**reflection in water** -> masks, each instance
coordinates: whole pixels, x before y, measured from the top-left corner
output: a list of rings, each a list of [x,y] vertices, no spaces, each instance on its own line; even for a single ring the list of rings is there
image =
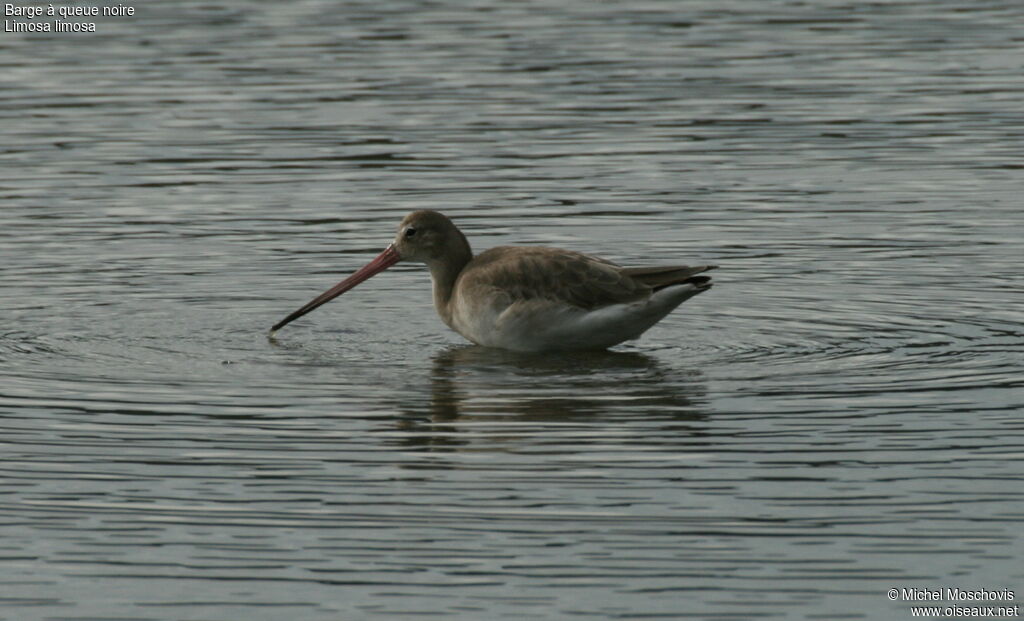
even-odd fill
[[[402,404],[402,429],[413,433],[403,438],[403,444],[437,447],[466,444],[467,440],[456,435],[458,427],[450,424],[468,422],[512,425],[511,433],[521,423],[556,424],[575,422],[589,423],[614,417],[647,417],[660,421],[660,425],[696,421],[705,417],[700,408],[705,392],[698,371],[678,371],[667,366],[655,358],[641,353],[609,351],[549,354],[521,353],[469,345],[453,347],[441,351],[434,357],[429,381],[430,393],[421,400],[412,399]]]

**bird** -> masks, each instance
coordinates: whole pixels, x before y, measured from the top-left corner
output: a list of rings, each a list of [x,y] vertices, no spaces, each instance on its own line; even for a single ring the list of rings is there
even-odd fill
[[[434,306],[443,323],[476,345],[525,352],[603,350],[629,340],[636,339],[684,301],[711,288],[711,278],[703,274],[717,265],[624,267],[604,259],[569,250],[536,246],[499,246],[474,255],[467,238],[448,217],[434,210],[416,210],[403,218],[394,241],[368,264],[272,326],[271,336],[286,325],[401,261],[424,262],[430,271]]]

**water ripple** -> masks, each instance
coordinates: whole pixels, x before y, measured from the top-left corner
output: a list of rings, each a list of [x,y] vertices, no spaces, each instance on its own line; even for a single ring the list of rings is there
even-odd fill
[[[3,328],[0,338],[2,601],[11,618],[412,618],[760,618],[905,618],[908,607],[883,595],[891,587],[1020,587],[1023,323],[1021,284],[1019,6],[1009,2],[791,3],[429,3],[409,1],[328,6],[318,0],[224,6],[186,0],[149,6],[131,19],[103,20],[95,37],[11,36],[2,39],[5,84],[0,99],[0,245]],[[633,263],[718,263],[715,288],[686,304],[636,342],[598,354],[524,356],[469,347],[435,316],[423,267],[398,266],[268,340],[267,327],[380,251],[405,212],[426,208],[452,214],[478,250],[501,244],[556,245]]]

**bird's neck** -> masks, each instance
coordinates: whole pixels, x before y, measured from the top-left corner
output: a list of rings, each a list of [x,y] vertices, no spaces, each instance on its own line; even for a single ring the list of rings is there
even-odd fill
[[[470,245],[460,231],[456,240],[447,247],[445,255],[438,260],[428,263],[433,284],[433,295],[435,307],[439,315],[447,325],[451,326],[453,295],[458,277],[466,266],[473,258],[473,254]]]

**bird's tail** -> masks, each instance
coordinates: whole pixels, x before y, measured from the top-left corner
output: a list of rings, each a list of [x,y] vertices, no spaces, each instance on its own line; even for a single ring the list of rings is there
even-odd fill
[[[669,286],[680,284],[691,284],[697,286],[701,292],[712,287],[711,277],[699,274],[717,268],[712,264],[705,266],[674,266],[627,268],[623,270],[625,274],[657,291]]]

